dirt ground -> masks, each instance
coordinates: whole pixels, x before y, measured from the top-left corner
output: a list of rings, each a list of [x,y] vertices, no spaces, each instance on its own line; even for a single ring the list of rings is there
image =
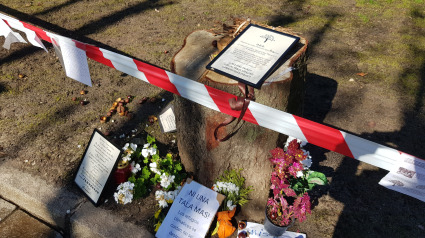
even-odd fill
[[[111,50],[169,70],[171,58],[180,48],[186,35],[197,29],[220,30],[222,23],[230,24],[232,17],[249,18],[274,26],[291,27],[309,40],[309,54],[304,111],[304,117],[419,157],[425,158],[425,38],[425,4],[423,0],[351,0],[343,1],[327,0],[159,0],[127,0],[60,0],[16,1],[0,0],[0,12],[55,33]],[[149,125],[148,115],[157,115],[173,98],[172,94],[96,62],[88,60],[93,86],[88,87],[67,77],[50,44],[44,42],[50,53],[28,44],[14,43],[9,51],[0,49],[0,145],[7,156],[0,159],[0,166],[14,167],[43,178],[49,182],[74,189],[70,182],[94,128],[111,132],[111,140],[126,132],[132,138],[116,141],[121,145],[135,138],[145,138],[148,133],[157,138],[161,155],[169,151],[178,154],[178,149],[172,141],[181,139],[172,134],[162,134],[157,124]],[[325,173],[331,184],[311,191],[315,207],[305,223],[296,222],[289,230],[305,233],[309,237],[425,237],[425,204],[416,199],[387,189],[377,184],[387,171],[312,145],[307,145],[313,157],[313,169]],[[101,206],[126,220],[153,229],[149,220],[153,214],[155,203],[153,195],[125,206],[117,205],[109,194],[108,202]],[[116,122],[100,123],[99,117],[104,116],[115,98],[135,95],[128,108],[135,113],[135,119],[129,120],[116,115],[112,119]],[[159,98],[156,103],[137,104],[143,96]],[[87,106],[71,100],[72,96],[88,100]],[[80,90],[87,90],[87,95],[79,95]],[[27,75],[27,78],[18,78],[19,73]],[[363,78],[355,73],[367,73]]]

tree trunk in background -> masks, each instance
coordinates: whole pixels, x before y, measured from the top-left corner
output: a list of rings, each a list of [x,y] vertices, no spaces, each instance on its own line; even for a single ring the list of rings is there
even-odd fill
[[[242,174],[246,179],[246,186],[253,186],[254,190],[250,195],[251,201],[243,207],[241,212],[237,217],[259,222],[264,218],[264,211],[269,193],[270,181],[272,166],[268,159],[272,155],[268,152],[278,146],[282,147],[286,140],[286,136],[266,128],[246,122],[236,134],[228,141],[219,143],[214,138],[214,131],[217,126],[230,116],[210,109],[176,95],[175,96],[175,108],[179,153],[186,170],[194,173],[196,181],[208,187],[212,186],[215,180],[226,170],[243,168]],[[301,116],[303,107],[305,77],[307,72],[306,61],[307,40],[303,37],[284,63],[269,78],[266,82],[273,78],[278,78],[268,85],[264,84],[260,90],[255,89],[256,102],[273,108]],[[227,78],[210,71],[205,72],[205,67],[209,60],[209,55],[216,50],[210,43],[219,37],[221,37],[206,31],[195,31],[186,37],[184,46],[174,57],[172,63],[172,72],[200,82],[212,87],[238,96],[240,93],[236,81]],[[235,19],[233,26],[224,26],[224,30],[232,35],[243,20]],[[231,131],[235,122],[219,130],[219,139]],[[283,75],[278,75],[290,66],[297,69]],[[275,30],[295,35],[287,29],[278,26]],[[262,24],[251,22],[265,27],[273,28]],[[240,31],[249,24],[245,24]]]

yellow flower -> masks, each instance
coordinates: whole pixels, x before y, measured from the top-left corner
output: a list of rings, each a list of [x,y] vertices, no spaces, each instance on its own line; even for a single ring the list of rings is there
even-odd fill
[[[157,212],[156,210],[154,217],[157,219],[161,211],[161,210],[160,208]]]
[[[159,223],[155,224],[155,230],[153,231],[157,232],[162,223],[161,222],[157,222]]]

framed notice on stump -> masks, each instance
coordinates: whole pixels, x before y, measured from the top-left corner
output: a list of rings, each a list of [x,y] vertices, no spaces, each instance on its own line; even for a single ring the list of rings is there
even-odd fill
[[[105,186],[112,174],[113,170],[117,165],[122,153],[121,149],[106,139],[104,135],[99,130],[95,129],[87,146],[77,172],[74,178],[74,182],[94,205],[97,207],[99,204],[99,199],[101,196]]]
[[[259,89],[262,84],[278,65],[282,59],[299,40],[299,37],[294,36],[276,31],[256,25],[250,24],[232,41],[207,65],[207,69],[211,70],[238,81]]]

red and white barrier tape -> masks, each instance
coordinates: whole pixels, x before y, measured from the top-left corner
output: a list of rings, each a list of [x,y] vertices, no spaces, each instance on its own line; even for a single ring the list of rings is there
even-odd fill
[[[228,99],[232,98],[236,98],[236,96],[210,87],[137,60],[100,48],[68,38],[50,33],[43,30],[2,14],[0,14],[0,18],[4,20],[10,27],[17,29],[26,33],[29,41],[34,45],[45,49],[37,37],[52,43],[50,37],[56,37],[69,44],[73,44],[80,49],[85,51],[87,56],[96,61],[166,90],[214,110],[222,112],[235,117],[239,116],[239,112],[231,110]],[[391,148],[364,139],[330,127],[254,102],[251,102],[242,120],[288,135],[324,148],[373,165],[386,170],[390,170],[397,160],[412,156]]]

